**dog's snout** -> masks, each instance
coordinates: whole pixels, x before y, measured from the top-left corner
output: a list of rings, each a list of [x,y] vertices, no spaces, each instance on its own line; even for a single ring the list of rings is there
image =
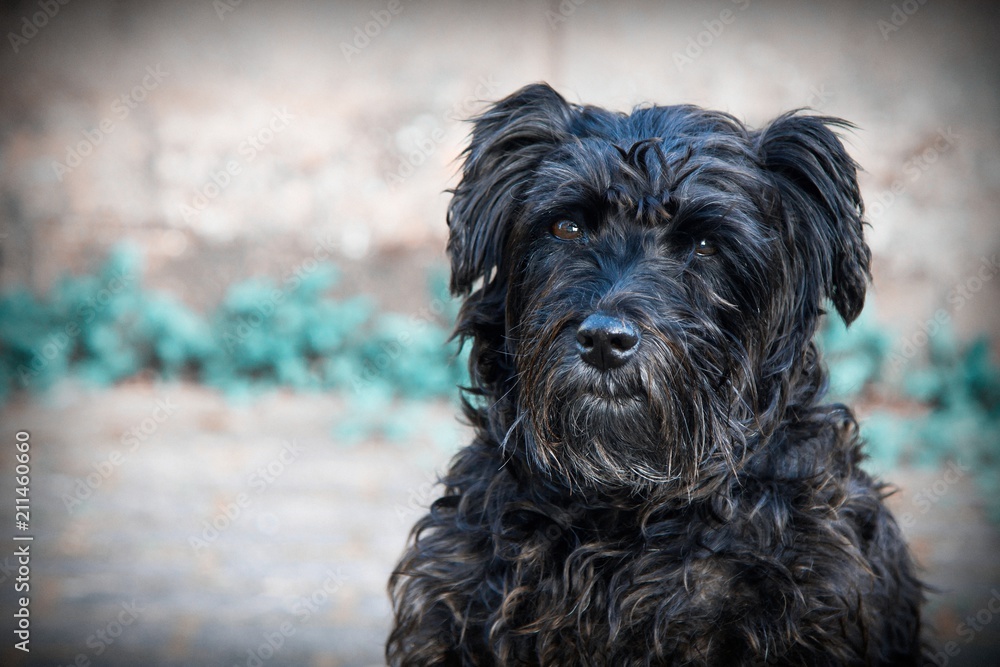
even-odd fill
[[[578,329],[577,339],[582,360],[602,371],[613,369],[623,365],[638,347],[640,340],[640,333],[637,327],[627,320],[602,313],[596,313],[587,317]]]

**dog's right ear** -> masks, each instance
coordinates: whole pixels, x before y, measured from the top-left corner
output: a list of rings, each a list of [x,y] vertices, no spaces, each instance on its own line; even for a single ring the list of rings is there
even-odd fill
[[[499,264],[512,219],[519,214],[523,194],[535,169],[550,151],[567,138],[574,108],[547,84],[531,84],[495,104],[474,120],[470,143],[463,154],[465,160],[460,183],[454,190],[447,217],[450,234],[448,250],[451,261],[451,290],[455,295],[468,294],[477,279],[486,279]]]

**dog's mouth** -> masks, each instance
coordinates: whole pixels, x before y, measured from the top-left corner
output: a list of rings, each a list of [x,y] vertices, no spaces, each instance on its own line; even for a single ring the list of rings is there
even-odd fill
[[[655,420],[650,413],[648,401],[645,396],[635,394],[629,395],[603,396],[590,393],[579,395],[573,403],[571,408],[576,414],[578,420],[591,426],[590,431],[597,425],[610,432],[618,432],[623,440],[628,440],[637,423],[648,425]]]
[[[578,390],[578,394],[599,402],[609,404],[637,404],[646,402],[646,396],[636,380],[628,376],[615,378],[599,377],[585,383]]]
[[[644,396],[635,393],[627,394],[621,393],[607,394],[600,392],[585,392],[582,396],[584,400],[592,402],[596,408],[609,409],[636,409],[645,405],[646,401]]]
[[[545,394],[539,397],[550,415],[554,412],[561,416],[557,419],[562,425],[563,437],[572,433],[572,440],[586,440],[599,433],[607,440],[626,442],[635,437],[639,431],[659,433],[663,417],[662,413],[657,411],[638,370],[638,366],[616,369],[612,372],[596,372],[577,362],[570,365],[570,373],[560,374],[554,384],[560,387],[557,392]]]
[[[655,408],[646,396],[635,392],[579,391],[548,404],[549,410],[528,408],[534,435],[532,439],[534,457],[545,469],[561,471],[567,478],[585,486],[630,487],[654,482],[661,483],[668,481],[678,474],[671,467],[671,448],[663,431],[664,421],[655,415]]]

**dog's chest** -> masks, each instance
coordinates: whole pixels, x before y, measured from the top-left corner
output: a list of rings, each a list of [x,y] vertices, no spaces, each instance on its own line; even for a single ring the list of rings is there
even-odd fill
[[[740,577],[740,568],[734,553],[710,547],[705,543],[720,541],[706,535],[700,538],[689,535],[662,536],[652,539],[642,539],[628,534],[590,542],[585,542],[566,552],[563,574],[569,578],[571,589],[589,586],[596,582],[607,590],[609,607],[622,600],[644,597],[669,601],[673,606],[696,607],[713,607],[721,600],[732,600],[734,596],[747,594],[747,587]],[[609,558],[603,550],[612,544],[624,545],[622,551]],[[554,560],[558,566],[559,557],[557,553]]]
[[[649,648],[649,642],[658,637],[668,643],[660,648],[677,658],[689,654],[726,654],[737,641],[740,620],[754,614],[762,622],[762,609],[775,609],[767,589],[766,565],[746,563],[739,555],[743,550],[731,535],[695,535],[682,533],[642,538],[640,529],[623,519],[615,528],[539,532],[539,543],[526,542],[525,560],[511,563],[509,591],[519,591],[520,602],[512,606],[507,599],[503,607],[515,611],[508,620],[518,619],[542,642],[559,642],[570,636],[599,652],[610,646]],[[727,541],[735,547],[732,551],[707,546]],[[532,590],[532,595],[520,597],[524,590]],[[726,638],[731,629],[735,636]]]

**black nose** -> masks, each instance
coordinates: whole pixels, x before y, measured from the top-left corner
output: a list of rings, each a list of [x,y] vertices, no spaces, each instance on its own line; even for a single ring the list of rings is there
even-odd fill
[[[586,318],[578,330],[577,339],[582,359],[589,364],[602,371],[616,368],[624,364],[637,348],[640,341],[639,329],[626,320],[601,313],[595,313]]]

